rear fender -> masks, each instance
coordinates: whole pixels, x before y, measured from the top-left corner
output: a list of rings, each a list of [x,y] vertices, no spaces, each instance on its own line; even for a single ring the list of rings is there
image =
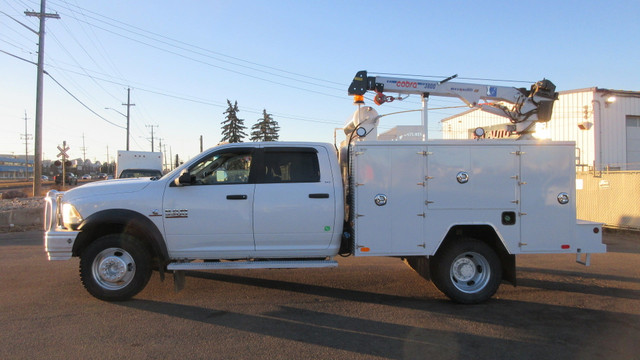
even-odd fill
[[[488,245],[495,251],[501,261],[503,272],[502,279],[516,286],[516,262],[515,255],[509,253],[505,245],[503,240],[499,235],[493,226],[487,224],[483,225],[473,225],[458,225],[451,227],[449,231],[433,256],[437,256],[440,250],[447,246],[447,244],[461,238],[470,238],[485,242]]]

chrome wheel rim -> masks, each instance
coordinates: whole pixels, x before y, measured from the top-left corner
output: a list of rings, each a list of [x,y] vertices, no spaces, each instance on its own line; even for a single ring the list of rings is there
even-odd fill
[[[465,293],[475,293],[480,291],[485,288],[489,281],[491,276],[491,270],[487,259],[479,253],[469,251],[461,254],[453,260],[450,270],[450,275],[453,285],[459,290]]]
[[[102,287],[109,290],[117,290],[125,288],[133,280],[135,273],[135,263],[132,256],[126,251],[120,248],[109,248],[100,252],[94,259],[92,267],[92,274],[95,281]]]

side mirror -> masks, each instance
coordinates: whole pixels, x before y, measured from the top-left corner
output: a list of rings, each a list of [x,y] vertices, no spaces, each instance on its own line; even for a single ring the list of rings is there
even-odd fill
[[[174,180],[174,184],[177,186],[191,185],[192,184],[192,180],[191,176],[189,172],[185,170],[179,177]]]

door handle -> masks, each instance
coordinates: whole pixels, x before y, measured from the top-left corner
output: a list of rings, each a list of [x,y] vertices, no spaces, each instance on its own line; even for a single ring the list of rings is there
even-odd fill
[[[316,193],[312,194],[309,194],[309,198],[314,199],[323,199],[328,198],[330,197],[328,193]]]
[[[226,199],[231,200],[246,200],[248,198],[247,195],[228,195],[227,194]]]

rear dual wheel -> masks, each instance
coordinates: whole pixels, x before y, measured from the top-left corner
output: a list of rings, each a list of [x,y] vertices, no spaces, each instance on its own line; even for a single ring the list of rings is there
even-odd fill
[[[459,303],[472,304],[484,302],[493,296],[500,285],[502,274],[502,269],[500,261],[494,250],[482,241],[466,238],[448,242],[430,262],[431,278],[436,287],[452,300]]]

